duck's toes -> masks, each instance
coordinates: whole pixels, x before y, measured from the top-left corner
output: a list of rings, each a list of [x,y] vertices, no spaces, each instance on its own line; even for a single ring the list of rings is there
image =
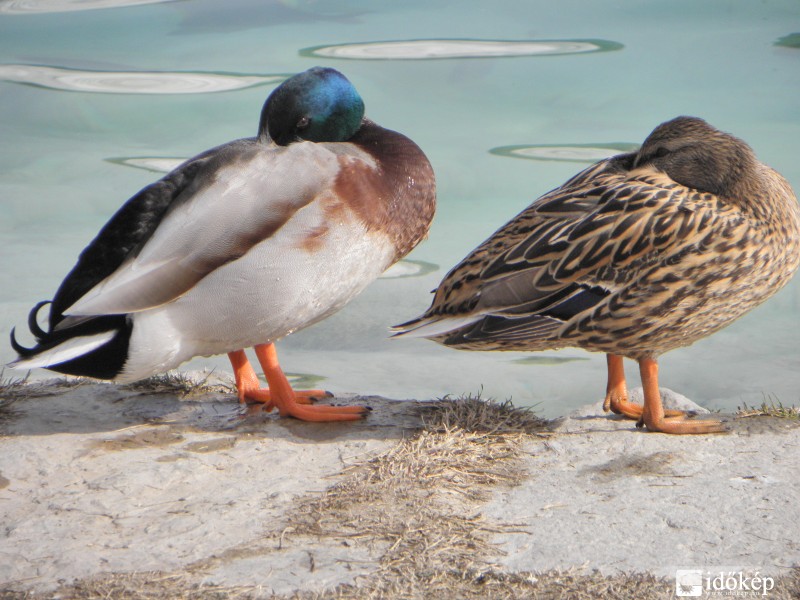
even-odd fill
[[[713,419],[704,419],[696,420],[683,417],[672,417],[668,416],[661,419],[652,419],[645,416],[637,425],[638,427],[645,426],[648,431],[672,434],[702,434],[727,433],[728,429],[721,421]]]
[[[295,402],[299,404],[309,405],[320,399],[325,399],[334,397],[332,393],[328,391],[317,389],[309,390],[293,390]],[[254,402],[265,404],[265,410],[270,411],[275,407],[270,391],[267,387],[263,389],[250,389],[245,394],[246,398]]]
[[[643,412],[643,407],[642,405],[630,402],[626,398],[610,393],[606,396],[603,406],[604,411],[608,412],[610,411],[616,414],[624,416],[631,419],[640,419]]]
[[[263,410],[269,412],[277,407],[282,417],[290,416],[301,420],[317,422],[340,421],[352,421],[364,418],[371,409],[366,406],[346,406],[312,405],[312,401],[333,396],[330,392],[319,390],[306,390],[294,391],[294,398],[288,400],[271,393],[269,389],[248,390],[247,395],[248,400],[263,404]]]
[[[628,401],[627,398],[622,398],[612,395],[607,395],[602,408],[607,412],[612,412],[630,419],[641,420],[643,412],[643,405]],[[684,418],[688,416],[684,411],[669,409],[664,410],[665,418]]]
[[[319,389],[313,389],[309,390],[294,390],[295,398],[296,402],[300,404],[312,404],[316,401],[322,399],[334,398],[334,396],[331,392]]]
[[[340,406],[318,405],[313,406],[296,404],[297,405],[286,407],[281,412],[281,416],[291,416],[301,420],[316,422],[349,421],[359,420],[365,417],[371,409],[366,406]]]

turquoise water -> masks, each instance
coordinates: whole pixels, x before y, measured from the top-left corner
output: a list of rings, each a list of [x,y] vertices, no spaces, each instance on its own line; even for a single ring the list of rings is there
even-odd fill
[[[334,391],[417,399],[472,392],[533,406],[549,417],[603,396],[605,358],[576,350],[539,354],[459,352],[422,340],[388,340],[387,327],[417,315],[429,306],[430,292],[453,264],[536,197],[554,187],[593,160],[640,143],[656,124],[680,114],[694,114],[748,141],[760,157],[800,188],[800,53],[800,7],[796,1],[564,1],[440,2],[193,0],[153,3],[88,0],[0,0],[0,337],[5,339],[14,324],[23,330],[29,308],[40,299],[50,298],[81,250],[119,205],[175,161],[234,138],[254,135],[263,99],[283,77],[317,64],[341,69],[363,94],[369,117],[414,139],[427,152],[438,177],[439,209],[429,238],[409,258],[416,261],[378,281],[339,314],[282,342],[278,348],[286,371],[322,377],[321,386]],[[800,279],[796,279],[775,298],[721,333],[662,358],[662,384],[711,407],[732,409],[743,402],[760,403],[767,395],[788,404],[800,401]],[[230,368],[225,357],[193,360],[187,367]],[[0,363],[15,357],[8,344],[1,343]]]

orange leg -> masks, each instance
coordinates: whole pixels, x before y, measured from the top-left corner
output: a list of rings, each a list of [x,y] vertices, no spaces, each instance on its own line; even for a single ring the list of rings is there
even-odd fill
[[[237,350],[227,354],[233,368],[233,373],[236,378],[236,388],[239,392],[239,401],[243,404],[249,400],[263,403],[267,412],[276,407],[272,400],[272,393],[267,389],[263,389],[256,373],[248,360],[244,350]],[[309,404],[320,398],[332,398],[333,394],[324,390],[294,390],[294,400],[299,404]]]
[[[718,433],[726,431],[719,420],[704,420],[690,421],[685,417],[667,419],[661,401],[658,382],[658,365],[656,359],[640,359],[639,363],[640,373],[644,391],[644,405],[642,419],[648,430],[666,433],[679,434],[697,434]]]
[[[603,406],[603,410],[606,412],[610,411],[616,414],[620,414],[632,419],[639,419],[642,414],[643,406],[634,403],[628,402],[628,394],[626,385],[623,361],[623,357],[611,354],[607,354],[607,366],[608,374],[607,391]]]
[[[608,375],[607,392],[603,406],[604,411],[623,415],[628,418],[637,420],[641,419],[643,411],[643,405],[629,402],[622,357],[618,355],[607,354]],[[665,418],[684,417],[686,413],[676,410],[665,410]]]
[[[246,403],[248,398],[252,398],[253,395],[260,391],[260,383],[256,374],[249,362],[243,349],[227,353],[233,369],[240,403]]]
[[[279,364],[274,344],[269,343],[255,346],[255,352],[263,370],[269,386],[269,398],[265,406],[266,411],[276,406],[281,416],[292,416],[301,420],[322,422],[359,420],[365,416],[370,408],[362,406],[329,406],[325,405],[313,406],[301,404],[298,400]],[[257,392],[256,396],[261,396],[261,391]]]
[[[274,406],[271,401],[271,394],[269,389],[262,389],[260,381],[247,358],[243,349],[227,353],[233,368],[240,402],[244,404],[248,400],[266,404],[267,410],[271,410]],[[314,389],[310,390],[294,390],[296,403],[305,404],[311,404],[313,400],[322,398],[333,397],[330,393],[323,390]]]

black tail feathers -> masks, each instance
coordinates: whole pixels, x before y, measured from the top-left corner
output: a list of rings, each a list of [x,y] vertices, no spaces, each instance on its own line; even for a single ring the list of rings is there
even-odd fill
[[[91,377],[101,379],[113,379],[122,372],[128,353],[128,347],[132,325],[127,315],[107,315],[78,320],[75,324],[62,328],[56,327],[46,332],[38,323],[38,315],[42,308],[52,302],[48,300],[37,303],[28,314],[28,327],[36,340],[35,346],[29,348],[22,345],[16,338],[16,328],[12,329],[10,336],[11,347],[19,354],[19,361],[30,359],[44,352],[49,351],[74,338],[91,336],[114,331],[113,337],[101,346],[75,358],[56,364],[45,366],[48,370],[71,375]]]
[[[38,345],[45,341],[48,335],[38,324],[37,316],[40,310],[44,305],[51,304],[50,300],[38,302],[29,313],[28,320],[28,326],[31,333],[36,337],[37,343],[37,347],[31,348],[27,348],[21,345],[16,339],[15,332],[16,328],[12,328],[10,336],[13,349],[23,358],[33,356],[39,352],[37,349]]]

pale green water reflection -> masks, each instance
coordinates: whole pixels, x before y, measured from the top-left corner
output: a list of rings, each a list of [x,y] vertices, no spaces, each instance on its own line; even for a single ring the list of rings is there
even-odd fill
[[[430,293],[451,266],[536,197],[558,185],[601,154],[636,147],[657,124],[680,114],[694,114],[749,141],[760,157],[800,188],[800,53],[797,48],[800,14],[796,0],[671,2],[569,0],[557,1],[445,2],[202,0],[164,2],[0,0],[0,261],[0,337],[6,339],[12,326],[23,327],[31,305],[51,296],[81,250],[119,205],[173,163],[231,139],[255,134],[262,102],[281,76],[321,64],[341,69],[362,92],[369,118],[412,137],[428,154],[437,173],[440,207],[429,238],[403,263],[335,317],[287,339],[279,348],[286,370],[323,377],[326,389],[403,398],[425,398],[483,390],[484,396],[513,400],[552,415],[603,397],[604,357],[573,350],[539,355],[458,352],[421,340],[388,340],[387,327],[415,316],[429,306]],[[662,383],[710,407],[734,408],[739,403],[758,404],[766,393],[787,404],[800,402],[800,279],[768,303],[718,335],[662,359]],[[195,360],[188,366],[230,369],[223,357]],[[0,363],[14,358],[6,342],[0,343]],[[96,83],[101,74],[120,76],[118,83]]]

